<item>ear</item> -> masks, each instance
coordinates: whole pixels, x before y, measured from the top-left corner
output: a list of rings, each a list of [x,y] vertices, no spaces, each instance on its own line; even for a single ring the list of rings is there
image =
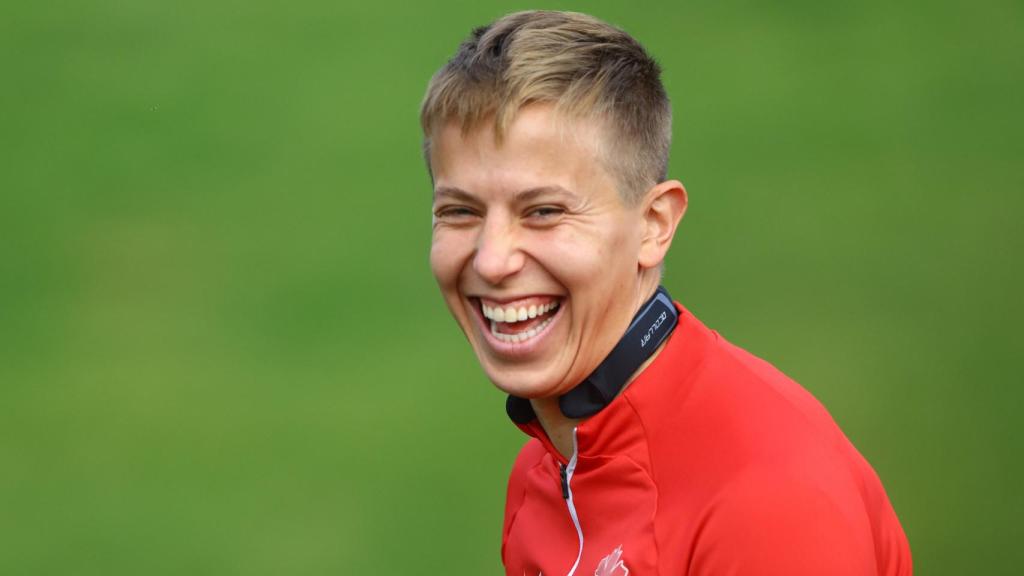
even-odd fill
[[[638,261],[641,268],[655,268],[661,264],[670,246],[679,223],[686,211],[688,200],[686,191],[682,183],[676,180],[668,180],[655,186],[648,191],[642,202],[644,230]]]

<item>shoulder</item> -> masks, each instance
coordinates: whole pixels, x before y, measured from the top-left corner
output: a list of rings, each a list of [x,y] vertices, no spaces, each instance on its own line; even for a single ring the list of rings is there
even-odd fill
[[[546,452],[542,444],[536,438],[531,438],[522,447],[513,465],[509,478],[506,499],[506,523],[511,520],[510,516],[520,507],[524,496],[526,483],[526,476],[529,471],[540,463]]]
[[[848,499],[860,499],[863,486],[870,484],[866,471],[870,469],[825,408],[805,389],[769,363],[718,337],[698,370],[692,375],[685,398],[678,402],[667,402],[646,410],[647,415],[659,410],[648,435],[656,481],[673,483],[675,478],[687,478],[687,497],[702,503],[731,486],[732,496],[748,492],[762,482],[764,490],[816,489]]]
[[[506,495],[503,529],[502,548],[502,558],[505,558],[505,547],[511,527],[514,522],[516,515],[521,507],[525,498],[528,472],[539,464],[546,453],[542,444],[536,438],[531,438],[522,446],[513,466],[509,478]]]
[[[514,469],[522,467],[531,467],[539,462],[543,456],[547,453],[542,443],[537,438],[529,438],[521,448],[514,464]]]
[[[719,491],[706,509],[701,530],[695,543],[694,574],[783,574],[792,575],[829,574],[838,575],[873,574],[876,569],[871,528],[857,495],[815,479],[802,477],[798,471],[758,467],[751,467]]]
[[[892,562],[878,556],[878,532],[890,526],[898,527],[880,482],[825,408],[808,391],[767,362],[721,339],[693,384],[674,439],[688,447],[661,450],[656,470],[688,473],[690,494],[699,493],[690,503],[701,518],[693,550],[694,574],[873,574]]]

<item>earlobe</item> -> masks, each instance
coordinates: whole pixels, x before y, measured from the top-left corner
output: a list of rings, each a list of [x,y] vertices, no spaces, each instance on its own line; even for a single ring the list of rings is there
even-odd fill
[[[686,191],[682,183],[676,180],[668,180],[653,187],[645,196],[643,209],[644,213],[645,229],[639,256],[639,263],[642,268],[653,268],[659,266],[665,258],[679,223],[686,211],[688,200]]]

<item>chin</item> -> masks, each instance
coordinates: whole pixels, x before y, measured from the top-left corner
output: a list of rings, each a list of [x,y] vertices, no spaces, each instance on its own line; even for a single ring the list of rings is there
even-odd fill
[[[520,398],[535,399],[558,396],[564,393],[560,379],[554,378],[550,375],[538,374],[532,371],[518,370],[507,370],[494,367],[485,367],[485,373],[494,385],[503,392]]]

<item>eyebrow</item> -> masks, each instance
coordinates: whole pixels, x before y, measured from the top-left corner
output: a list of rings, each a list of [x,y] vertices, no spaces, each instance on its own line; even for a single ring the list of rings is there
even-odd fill
[[[516,193],[513,199],[518,202],[527,202],[542,196],[554,194],[557,195],[565,195],[575,198],[577,195],[573,192],[563,187],[556,185],[550,185],[527,189]],[[435,189],[434,196],[435,201],[442,197],[451,197],[458,200],[465,201],[479,201],[473,194],[456,187],[451,187],[443,186]]]
[[[458,188],[452,187],[439,187],[435,189],[433,198],[435,202],[442,197],[451,197],[458,200],[467,201],[474,201],[475,197],[471,194]]]

